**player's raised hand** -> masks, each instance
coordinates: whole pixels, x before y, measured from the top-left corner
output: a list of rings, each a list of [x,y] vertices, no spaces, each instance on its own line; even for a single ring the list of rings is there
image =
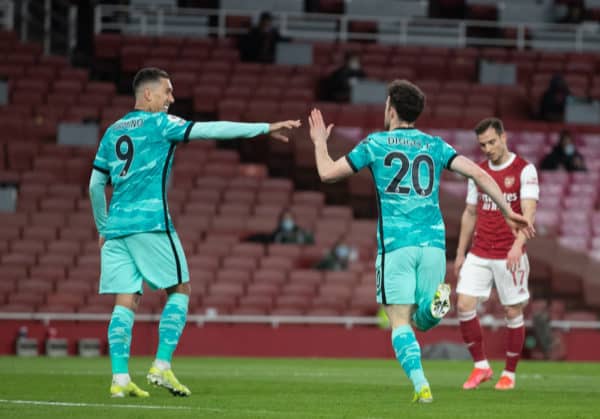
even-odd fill
[[[465,255],[457,253],[454,263],[454,265],[453,270],[456,277],[457,278],[458,278],[460,271],[461,268],[464,263],[465,259]]]
[[[333,124],[326,126],[322,114],[319,109],[314,108],[311,112],[308,119],[309,120],[310,134],[311,139],[315,144],[318,142],[326,142],[328,139],[334,126]]]
[[[504,214],[505,220],[512,230],[515,237],[520,231],[524,234],[527,239],[532,239],[535,235],[535,229],[531,223],[522,215],[518,214],[511,210],[510,212]]]
[[[269,127],[269,135],[273,138],[283,142],[289,142],[289,137],[283,133],[286,130],[297,128],[301,126],[301,120],[287,120],[282,122],[271,123]]]

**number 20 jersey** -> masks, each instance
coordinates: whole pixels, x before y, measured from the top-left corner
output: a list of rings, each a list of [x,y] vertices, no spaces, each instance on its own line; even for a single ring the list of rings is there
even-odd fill
[[[183,141],[187,141],[193,122],[160,112],[154,113],[136,110],[127,114],[108,128],[101,140],[93,165],[94,169],[107,174],[113,186],[113,192],[108,212],[108,217],[104,230],[99,233],[107,239],[139,233],[159,231],[174,231],[173,225],[169,214],[167,200],[167,186],[176,145]]]
[[[370,169],[375,184],[379,214],[377,237],[379,254],[384,253],[403,247],[433,247],[445,249],[445,227],[439,204],[439,186],[442,170],[448,167],[456,155],[455,149],[438,137],[431,136],[414,128],[405,128],[395,130],[375,133],[371,134],[354,148],[345,158],[355,172],[365,167]]]

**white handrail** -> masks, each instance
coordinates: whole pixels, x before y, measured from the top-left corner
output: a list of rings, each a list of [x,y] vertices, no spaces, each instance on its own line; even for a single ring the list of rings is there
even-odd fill
[[[544,48],[582,51],[591,50],[600,52],[600,30],[590,30],[587,24],[576,25],[539,22],[524,23],[518,22],[435,19],[415,17],[348,15],[294,12],[272,12],[276,23],[282,35],[301,40],[370,40],[397,44],[438,45],[458,47],[471,46],[511,47],[519,49],[532,48]],[[226,24],[228,16],[243,16],[256,19],[258,11],[242,10],[180,8],[152,8],[137,6],[109,5],[98,5],[95,9],[95,34],[108,30],[149,35],[176,35],[182,25],[178,18],[191,18],[188,28],[201,28],[204,36],[208,34],[223,37],[237,35],[245,31],[235,28],[228,28]],[[474,30],[491,28],[499,30],[512,29],[516,30],[516,38],[493,38],[479,37],[473,34]],[[350,24],[354,21],[364,21],[375,22],[380,29],[378,33],[352,32]],[[216,26],[211,26],[210,17],[215,17]],[[555,35],[562,37],[559,41],[552,41]],[[118,19],[117,16],[128,16],[129,19]],[[526,37],[528,33],[533,34],[530,40]],[[171,23],[167,17],[174,19]]]
[[[269,324],[276,327],[282,324],[315,324],[342,325],[348,328],[358,325],[378,325],[380,320],[376,317],[360,316],[306,316],[250,315],[216,315],[191,315],[187,317],[188,322],[200,325],[209,323],[218,324],[232,323],[247,324]],[[81,313],[8,313],[0,313],[0,320],[19,320],[40,321],[46,324],[52,321],[110,321],[111,314]],[[550,322],[552,328],[563,330],[580,329],[600,329],[600,321],[554,320]],[[504,327],[505,319],[498,319],[491,316],[484,316],[479,320],[483,326],[495,328]],[[136,321],[147,322],[155,322],[160,320],[160,314],[143,314],[136,314]],[[458,326],[460,321],[456,318],[447,318],[442,320],[441,325],[448,326]],[[531,326],[531,320],[526,320],[526,326]]]

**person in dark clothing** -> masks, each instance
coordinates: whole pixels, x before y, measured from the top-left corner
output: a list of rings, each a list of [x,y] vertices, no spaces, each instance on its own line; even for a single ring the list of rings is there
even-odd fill
[[[561,122],[564,118],[566,100],[570,93],[569,89],[564,78],[560,75],[554,75],[551,80],[548,88],[544,93],[541,100],[540,109],[540,119],[551,122]]]
[[[338,271],[347,270],[349,263],[357,259],[358,255],[357,250],[343,243],[337,243],[326,256],[315,265],[315,269],[321,270]]]
[[[273,25],[273,20],[271,14],[267,12],[263,12],[260,16],[258,25],[252,28],[240,41],[240,53],[242,61],[250,62],[273,63],[275,58],[276,43],[286,40],[280,34],[278,30]]]
[[[559,140],[550,153],[544,157],[540,165],[542,170],[554,170],[563,169],[569,171],[587,171],[583,157],[576,148],[569,131],[563,130],[560,134]]]
[[[565,15],[558,20],[557,23],[578,24],[583,22],[585,19],[586,11],[585,7],[584,0],[570,0],[568,4],[566,5],[567,9]]]
[[[281,215],[279,224],[276,230],[272,234],[272,238],[271,242],[275,243],[292,244],[312,244],[314,241],[312,234],[297,225],[292,213],[288,210],[285,210]]]
[[[276,243],[285,244],[297,244],[306,245],[314,243],[314,238],[312,234],[298,226],[291,211],[286,209],[281,213],[277,227],[272,233],[259,233],[248,236],[245,240],[249,242],[254,242],[266,244]]]
[[[321,89],[323,90],[322,95],[325,100],[329,100],[337,102],[347,102],[350,100],[351,86],[359,79],[365,78],[366,74],[362,68],[359,56],[349,51],[345,56],[344,64],[322,81]]]

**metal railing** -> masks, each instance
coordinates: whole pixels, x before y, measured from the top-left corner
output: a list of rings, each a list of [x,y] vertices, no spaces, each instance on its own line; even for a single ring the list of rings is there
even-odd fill
[[[481,46],[578,51],[600,51],[600,24],[586,23],[578,25],[563,24],[433,19],[418,17],[343,15],[290,12],[273,12],[275,22],[282,35],[296,40],[361,41],[374,41],[387,44],[410,45],[428,45],[454,47]],[[244,33],[245,29],[228,26],[229,18],[246,17],[256,21],[261,11],[212,9],[174,8],[158,8],[112,5],[97,5],[95,11],[95,33],[109,31],[138,35],[207,36],[211,35],[221,37],[234,36]],[[374,33],[352,31],[353,22],[373,22],[378,30]],[[513,35],[505,37],[508,32]]]
[[[306,316],[230,315],[187,315],[187,323],[201,325],[210,323],[217,324],[267,324],[275,327],[286,324],[310,324],[339,325],[348,328],[361,325],[369,325],[376,326],[380,323],[378,317],[354,316]],[[46,324],[52,321],[109,321],[112,314],[78,313],[0,313],[0,320],[29,320],[40,321]],[[567,331],[571,329],[600,329],[600,321],[586,321],[552,320],[550,324],[552,328]],[[496,328],[505,327],[505,320],[489,316],[485,316],[480,319],[481,324],[487,327]],[[136,321],[147,322],[156,322],[160,320],[160,314],[136,314]],[[456,318],[446,318],[440,324],[444,326],[458,326],[460,321]],[[531,320],[526,320],[526,326],[531,326]]]
[[[22,0],[19,10],[18,29],[20,38],[23,42],[32,41],[41,42],[43,45],[43,50],[46,55],[51,53],[64,54],[70,54],[76,45],[77,27],[77,8],[64,0],[46,0],[40,1]],[[64,13],[57,12],[57,8],[62,8]]]

